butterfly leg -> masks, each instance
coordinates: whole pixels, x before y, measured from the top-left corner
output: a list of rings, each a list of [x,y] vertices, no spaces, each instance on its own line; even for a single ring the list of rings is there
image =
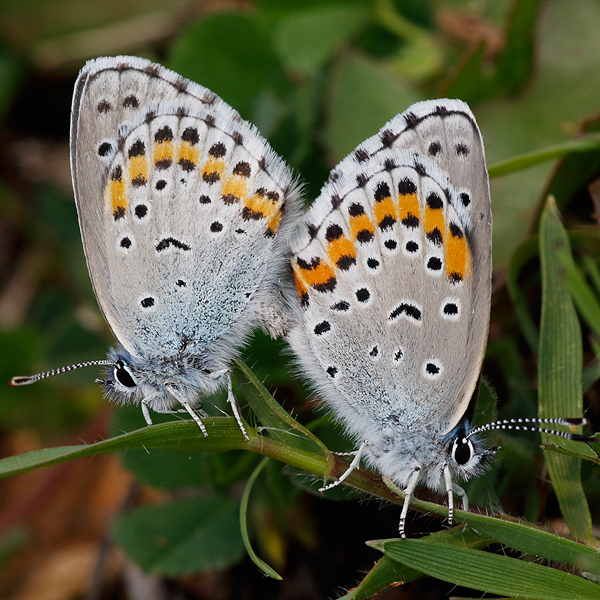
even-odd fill
[[[453,483],[453,490],[462,500],[462,510],[468,513],[469,509],[469,504],[468,497],[466,491],[462,487],[455,483]]]
[[[444,476],[447,494],[448,496],[448,524],[450,527],[453,523],[454,502],[453,491],[453,484],[449,467],[447,464],[444,468]]]
[[[367,442],[365,440],[361,445],[355,453],[346,453],[349,454],[354,454],[354,458],[346,471],[335,481],[319,489],[320,492],[323,492],[337,486],[345,480],[350,474],[354,470],[358,467]]]
[[[150,402],[155,398],[159,396],[159,394],[152,394],[142,399],[141,404],[141,409],[145,420],[148,426],[151,426],[153,423],[150,413]]]
[[[215,380],[219,380],[224,377],[226,378],[228,395],[227,396],[227,402],[231,405],[233,414],[235,418],[239,428],[247,441],[249,441],[249,437],[243,424],[234,394],[232,385],[231,374],[228,369],[223,369],[221,370],[212,372],[210,375],[211,379]]]
[[[165,385],[176,400],[177,400],[194,420],[201,430],[204,436],[208,438],[208,434],[204,424],[200,418],[196,413],[188,402],[173,385],[167,384]]]
[[[148,398],[144,398],[141,402],[141,409],[145,420],[148,426],[152,425],[153,423],[149,410],[149,400]]]
[[[239,412],[236,400],[233,391],[232,384],[231,375],[229,371],[226,372],[228,394],[227,401],[231,405],[233,414],[240,429],[246,440],[249,441],[249,437],[243,424]]]
[[[416,467],[413,473],[404,492],[405,496],[402,510],[399,523],[399,532],[402,539],[406,539],[405,530],[405,523],[410,501],[410,497],[411,498],[417,485],[420,473],[420,467]]]

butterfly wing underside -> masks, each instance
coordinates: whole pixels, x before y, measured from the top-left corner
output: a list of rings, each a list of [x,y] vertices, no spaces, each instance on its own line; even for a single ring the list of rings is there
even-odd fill
[[[298,325],[291,336],[301,366],[310,372],[338,416],[342,417],[349,429],[364,435],[364,424],[396,419],[409,426],[415,422],[438,424],[440,434],[450,431],[465,413],[478,380],[488,332],[491,285],[491,206],[482,140],[474,118],[466,104],[452,99],[419,103],[389,122],[377,135],[365,141],[333,170],[329,179],[305,220],[307,225],[292,244],[292,262],[301,308],[298,312]]]
[[[135,57],[118,57],[92,60],[83,68],[75,87],[71,127],[71,159],[74,188],[87,263],[98,302],[115,336],[131,354],[150,353],[173,354],[182,349],[211,347],[218,354],[223,341],[240,342],[256,322],[270,286],[277,280],[283,250],[280,232],[286,201],[295,201],[291,173],[255,129],[212,92],[160,66]]]

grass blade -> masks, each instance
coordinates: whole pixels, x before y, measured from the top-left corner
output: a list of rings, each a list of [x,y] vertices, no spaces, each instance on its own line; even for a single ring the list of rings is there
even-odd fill
[[[582,381],[583,356],[580,325],[570,293],[566,265],[572,264],[568,237],[563,227],[553,198],[549,197],[543,212],[540,225],[540,251],[542,274],[542,301],[538,372],[538,401],[540,417],[581,417],[583,412]],[[580,472],[581,463],[579,459],[554,452],[545,451],[545,456],[552,483],[564,517],[571,533],[578,540],[592,542],[592,523],[589,508],[582,488]],[[543,441],[561,445],[560,438],[543,434]]]
[[[469,588],[510,597],[514,597],[549,600],[563,600],[567,598],[577,598],[581,600],[594,600],[598,598],[600,590],[598,586],[574,575],[537,564],[467,548],[461,548],[420,540],[398,540],[370,542],[369,545],[381,551],[389,558],[436,578]]]
[[[247,512],[250,493],[253,486],[256,480],[270,459],[264,458],[252,473],[247,482],[241,499],[240,508],[240,528],[244,545],[248,554],[251,559],[265,574],[274,579],[279,580],[284,578],[280,575],[265,562],[257,556],[252,547],[250,541],[247,524]]]

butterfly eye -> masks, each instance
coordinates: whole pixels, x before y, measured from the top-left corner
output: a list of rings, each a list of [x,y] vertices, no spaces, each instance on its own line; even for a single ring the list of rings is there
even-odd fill
[[[452,455],[455,462],[459,465],[464,465],[468,463],[471,459],[474,453],[473,445],[470,440],[463,437],[456,439],[453,444]]]
[[[123,363],[120,361],[115,365],[114,374],[115,380],[125,387],[129,388],[133,388],[137,386],[135,381],[130,373],[125,367]]]

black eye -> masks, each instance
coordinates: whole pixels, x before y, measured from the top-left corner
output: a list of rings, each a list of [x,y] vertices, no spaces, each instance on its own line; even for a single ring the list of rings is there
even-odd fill
[[[468,463],[472,457],[473,449],[471,442],[467,438],[462,437],[455,440],[453,450],[453,457],[455,461],[459,465],[464,465]]]
[[[122,385],[129,388],[133,388],[137,385],[131,375],[123,365],[120,361],[115,367],[114,374],[115,379]]]

